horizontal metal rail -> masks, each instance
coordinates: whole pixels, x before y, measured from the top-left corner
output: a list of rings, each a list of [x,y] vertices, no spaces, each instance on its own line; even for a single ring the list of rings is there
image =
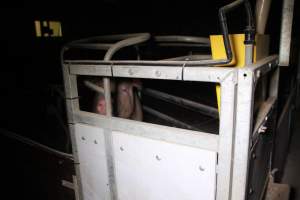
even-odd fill
[[[117,131],[132,135],[144,137],[152,139],[184,145],[211,151],[218,152],[219,144],[219,135],[209,133],[178,128],[148,123],[131,120],[115,117],[109,117],[93,113],[82,111],[76,111],[74,114],[74,123],[79,123],[86,124],[97,127],[106,129],[110,129],[113,131]]]
[[[259,60],[255,63],[245,67],[244,69],[249,70],[255,73],[254,76],[255,74],[256,79],[257,79],[264,75],[273,69],[275,69],[277,67],[278,63],[278,55],[272,55],[270,56],[269,56],[260,60]]]
[[[7,137],[23,143],[24,144],[28,144],[26,145],[32,146],[46,152],[57,155],[58,156],[66,158],[72,160],[74,160],[72,154],[65,153],[52,148],[34,141],[32,140],[17,134],[10,131],[4,130],[5,129],[0,129],[0,134],[1,134]]]
[[[155,41],[160,42],[169,42],[174,43],[178,42],[180,43],[184,42],[189,43],[195,43],[210,44],[210,42],[209,38],[205,37],[186,36],[181,35],[168,35],[164,36],[156,36],[154,37]]]
[[[65,62],[69,67],[70,74],[75,75],[88,75],[99,76],[116,77],[139,78],[157,79],[172,80],[197,81],[221,83],[224,80],[231,74],[237,72],[237,68],[225,67],[211,67],[207,66],[199,67],[168,66],[161,65],[159,66],[132,65],[117,65],[113,66],[109,65],[100,65],[99,61],[85,60],[69,60]]]
[[[201,43],[199,44],[183,43],[169,43],[165,42],[163,43],[158,43],[157,46],[166,47],[195,47],[193,48],[197,47],[198,48],[203,47],[201,48],[206,47],[206,48],[209,47],[211,46],[209,44],[205,44]]]
[[[209,38],[203,37],[188,36],[176,35],[167,35],[165,36],[155,36],[154,39],[157,43],[158,46],[169,46],[188,47],[210,47],[210,42]]]
[[[154,109],[147,106],[143,106],[143,110],[148,113],[152,115],[154,115],[154,116],[169,122],[173,124],[175,124],[181,128],[183,128],[195,130],[199,130],[199,129],[186,123],[185,123],[170,116],[160,112]]]
[[[146,95],[149,96],[177,105],[190,110],[195,111],[200,113],[211,117],[218,118],[219,116],[218,109],[210,106],[206,105],[193,101],[180,97],[169,94],[159,91],[147,88],[144,88],[141,92]]]
[[[211,59],[212,56],[211,55],[207,55],[203,54],[204,55],[189,55],[176,57],[164,59],[162,60],[172,60],[177,61],[175,60],[179,61],[182,60],[180,61],[185,60],[196,60],[207,59]]]
[[[114,44],[99,43],[101,44],[93,43],[73,43],[75,44],[70,44],[69,43],[68,48],[80,48],[84,49],[99,50],[107,50]]]
[[[196,66],[194,67],[200,66],[215,65],[219,64],[215,61],[217,60],[208,60],[204,59],[206,60],[192,61],[181,61],[163,60],[120,60],[102,61],[98,61],[98,64],[103,65],[148,65],[159,66],[164,65],[183,66]],[[217,62],[225,61],[225,59],[221,59],[216,61],[219,61]]]

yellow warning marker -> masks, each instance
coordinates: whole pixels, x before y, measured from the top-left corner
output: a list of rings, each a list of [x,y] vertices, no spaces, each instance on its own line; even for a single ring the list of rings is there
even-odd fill
[[[36,35],[36,37],[41,37],[42,35],[41,30],[41,26],[40,21],[36,20],[35,22],[34,20]]]
[[[35,27],[36,37],[62,37],[62,33],[61,22],[57,21],[42,21],[36,20],[34,21]]]

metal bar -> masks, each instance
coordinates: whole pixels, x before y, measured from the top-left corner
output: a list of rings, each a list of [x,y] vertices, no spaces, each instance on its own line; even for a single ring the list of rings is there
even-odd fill
[[[81,64],[69,64],[70,74],[75,75],[85,75],[102,76],[112,76],[111,67],[110,65],[101,66],[88,64],[83,63]]]
[[[130,46],[134,45],[139,44],[146,41],[150,38],[150,34],[146,33],[141,33],[143,34],[139,34],[139,35],[127,38],[116,43],[111,46],[106,53],[104,59],[104,61],[108,61],[111,60],[111,59],[114,54],[115,53],[122,48],[129,46]]]
[[[80,189],[79,187],[80,183],[79,185],[77,177],[73,175],[72,177],[73,181],[74,190],[75,196],[75,200],[80,200],[80,191],[79,193]]]
[[[169,94],[159,91],[147,88],[143,88],[142,93],[146,95],[151,96],[158,99],[163,100],[167,102],[175,104],[184,108],[198,112],[202,114],[206,115],[216,118],[220,117],[219,116],[218,109],[210,106],[206,105],[193,101],[180,97],[179,97]]]
[[[154,116],[167,121],[171,123],[175,124],[181,127],[182,128],[190,129],[195,130],[199,130],[199,129],[183,122],[174,118],[170,116],[155,110],[149,107],[145,106],[143,106],[143,110],[148,113],[152,115],[154,115]]]
[[[151,65],[158,66],[162,65],[178,66],[200,66],[215,65],[219,64],[218,61],[219,62],[223,62],[227,60],[220,59],[222,60],[217,60],[217,62],[215,60],[209,60],[191,61],[180,61],[152,60],[119,60],[101,61],[96,61],[101,65],[116,65],[114,66],[121,65]]]
[[[230,77],[229,75],[221,84],[221,96],[220,117],[219,138],[218,161],[217,170],[218,174],[217,183],[217,193],[216,200],[231,200],[232,175],[233,159],[235,124],[235,119],[236,89],[236,73],[232,73]]]
[[[81,175],[80,171],[78,154],[77,149],[77,144],[75,134],[74,124],[76,120],[75,121],[75,117],[74,113],[79,110],[78,92],[77,87],[77,79],[75,75],[71,75],[69,72],[69,66],[62,63],[63,73],[64,83],[66,102],[66,109],[68,121],[70,135],[72,146],[72,151],[74,159],[74,164],[76,175],[78,186],[78,195],[77,199],[83,199],[83,195],[81,181]],[[63,59],[63,49],[61,52],[61,59]]]
[[[264,75],[273,69],[277,67],[278,63],[278,56],[276,55],[271,55],[256,62],[256,63],[245,66],[244,69],[249,70],[255,73],[255,75],[257,79]]]
[[[93,61],[89,60],[85,61],[81,60],[79,61],[66,61],[70,66],[70,70],[71,74],[82,75],[87,75],[110,76],[117,77],[140,78],[162,79],[171,80],[179,80],[192,81],[215,82],[220,82],[228,76],[232,72],[236,70],[235,68],[215,67],[197,67],[167,66],[159,65],[161,66],[129,65],[116,65],[112,66],[112,75],[109,71],[109,66],[107,65],[104,66],[99,63],[99,61]],[[89,65],[91,67],[85,67],[85,65]]]
[[[166,67],[160,66],[147,66],[141,65],[137,66],[127,65],[114,65],[112,68],[113,76],[117,77],[146,78],[162,79],[181,80],[181,76],[185,80],[195,81],[218,82],[222,81],[226,77],[228,73],[237,69],[232,68],[210,67],[202,67],[198,68],[194,67],[183,67],[185,68],[171,66]],[[99,61],[66,61],[71,64],[70,69],[72,74],[93,75],[103,75],[110,76],[109,66],[104,66],[105,69],[103,69]],[[277,56],[273,55],[261,60],[254,64],[246,66],[245,68],[256,72],[256,77],[258,78],[276,67],[277,61]],[[92,67],[86,67],[86,70],[76,66],[77,64],[83,66],[88,64]]]
[[[70,189],[74,190],[74,186],[73,183],[65,180],[62,180],[62,186],[63,186]]]
[[[209,38],[205,37],[186,36],[180,35],[167,35],[165,36],[155,36],[154,39],[155,41],[160,42],[170,42],[174,43],[177,42],[194,43],[199,43],[206,44],[210,45],[210,41]]]
[[[103,78],[104,94],[105,99],[105,103],[106,115],[109,117],[113,116],[112,115],[112,107],[111,98],[111,94],[110,79],[105,77],[106,78]]]
[[[105,142],[105,150],[107,163],[108,175],[109,185],[111,197],[111,200],[118,200],[118,195],[116,183],[115,166],[113,155],[114,155],[112,145],[113,140],[112,137],[112,132],[111,127],[108,129],[103,129]],[[108,121],[110,122],[112,121]],[[112,123],[108,123],[110,124]]]
[[[0,134],[9,138],[11,138],[18,141],[23,143],[24,144],[37,148],[40,150],[53,154],[60,157],[64,157],[65,158],[73,161],[73,155],[71,154],[65,153],[47,146],[34,141],[30,139],[17,134],[7,130],[0,128]]]
[[[76,44],[71,44],[67,46],[70,48],[81,48],[85,49],[100,50],[109,50],[107,49],[111,48],[112,44],[100,43],[101,44],[93,43],[74,43]]]
[[[285,103],[280,116],[279,117],[277,125],[277,127],[280,127],[281,126],[283,121],[285,120],[283,119],[287,116],[287,112],[289,112],[291,107],[291,105],[293,102],[294,98],[296,94],[296,87],[294,87],[291,91],[290,96],[289,94],[287,101],[286,99],[286,103]]]
[[[229,76],[231,76],[231,74],[236,72],[237,69],[236,68],[216,67],[201,67],[197,68],[191,67],[184,67],[183,72],[183,80],[186,81],[195,81],[212,82],[219,83],[223,81]]]
[[[297,71],[296,86],[296,109],[299,109],[300,105],[300,50],[298,53],[297,67]]]
[[[63,62],[71,64],[84,64],[82,63],[89,64],[95,64],[103,66],[132,66],[137,67],[141,66],[166,67],[166,65],[169,67],[176,66],[181,67],[185,66],[186,67],[190,66],[193,68],[192,66],[196,66],[207,67],[213,68],[209,65],[213,64],[210,62],[205,62],[208,60],[192,61],[193,60],[187,61],[166,60],[112,60],[108,61],[94,60],[66,60]],[[261,62],[271,62],[272,60],[272,64],[276,65],[278,61],[275,59],[279,56],[275,55],[273,55],[259,61],[254,64],[253,63],[253,67],[261,67]]]
[[[209,38],[203,37],[188,36],[176,35],[168,35],[166,36],[155,36],[154,39],[156,41],[158,46],[166,46],[171,47],[169,46],[188,47],[210,47],[210,42]],[[209,57],[208,59],[210,59]]]
[[[289,66],[290,56],[291,37],[292,33],[293,16],[294,4],[294,0],[284,0],[283,2],[281,27],[279,53],[279,65],[282,66]]]
[[[278,65],[276,66],[277,68],[272,75],[270,80],[269,89],[269,96],[275,97],[277,100],[278,94],[279,80],[280,68],[278,66]]]
[[[68,65],[63,65],[63,70],[64,86],[65,90],[66,106],[67,110],[68,123],[72,123],[73,121],[73,113],[75,110],[79,110],[78,92],[77,89],[77,80],[75,75],[71,75],[69,74]]]
[[[211,55],[207,55],[203,54],[204,55],[189,55],[176,57],[165,59],[162,60],[196,60],[207,59],[211,59]]]
[[[111,41],[116,41],[123,40],[129,38],[140,36],[142,34],[149,34],[147,33],[132,33],[128,34],[122,34],[106,35],[91,37],[78,40],[70,42],[70,43],[66,45],[68,47],[69,45],[87,43],[95,43]]]
[[[86,86],[90,89],[98,93],[103,94],[104,94],[104,88],[97,85],[89,81],[85,80],[84,82],[85,86]]]
[[[233,162],[232,185],[232,200],[240,200],[246,198],[246,193],[249,163],[250,138],[252,131],[253,112],[253,108],[254,100],[253,102],[254,92],[254,73],[248,70],[244,69],[239,69],[238,76],[238,85],[236,111],[236,124],[235,131],[234,156]]]
[[[157,46],[166,47],[195,47],[193,48],[198,47],[206,47],[204,48],[210,47],[210,44],[199,44],[183,43],[169,43],[166,42],[162,43],[158,43]]]
[[[132,66],[122,65],[120,66],[113,66],[112,68],[112,72],[114,77],[118,77],[139,78],[145,78],[156,79],[175,80],[182,80],[182,67],[177,67],[173,66],[173,67],[162,66],[158,67],[152,66]]]
[[[75,129],[74,124],[69,124],[70,136],[72,144],[72,152],[74,159],[74,163],[76,178],[75,176],[76,180],[75,182],[73,178],[73,183],[76,183],[77,189],[76,187],[75,194],[76,200],[78,199],[82,200],[83,198],[83,191],[81,179],[80,165],[79,161],[77,145],[75,134]],[[75,114],[74,117],[75,119]]]
[[[174,128],[176,127],[170,127],[148,123],[140,122],[126,119],[118,118],[114,117],[110,118],[98,114],[81,111],[77,111],[75,114],[76,123],[81,123],[103,128],[108,128],[110,127],[112,131],[119,131],[125,133],[157,140],[179,144],[203,149],[216,152],[218,151],[219,141],[219,136],[209,133],[184,129]]]
[[[254,126],[254,130],[252,134],[254,139],[252,140],[256,140],[255,139],[259,133],[258,134],[259,129],[267,120],[270,113],[273,108],[274,105],[276,101],[276,99],[275,97],[271,97],[267,99],[268,100],[262,103],[258,112],[256,122]]]

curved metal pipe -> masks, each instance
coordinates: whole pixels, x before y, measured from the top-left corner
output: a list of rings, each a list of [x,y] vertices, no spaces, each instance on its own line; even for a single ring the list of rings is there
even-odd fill
[[[120,39],[128,37],[133,37],[131,38],[127,38],[122,41],[118,42],[109,49],[105,56],[104,61],[100,61],[99,64],[106,64],[113,65],[115,64],[134,65],[142,64],[147,65],[181,65],[185,66],[186,65],[193,66],[214,65],[229,64],[232,60],[232,51],[230,43],[227,24],[226,17],[226,13],[232,10],[237,7],[243,3],[245,3],[245,7],[247,12],[248,25],[247,23],[245,42],[249,43],[254,42],[253,37],[254,23],[252,17],[251,7],[248,0],[237,0],[227,5],[226,5],[219,9],[219,18],[223,37],[226,54],[226,59],[213,60],[187,61],[174,61],[170,60],[154,61],[142,61],[138,60],[130,61],[109,61],[114,53],[118,50],[123,47],[128,46],[142,42],[146,38],[151,36],[149,35],[133,34],[121,35],[103,36],[86,39],[75,41],[75,43],[82,42],[86,42],[92,40],[100,40]],[[68,45],[63,48],[62,55],[63,56],[64,49],[68,47]]]
[[[63,46],[63,47],[60,52],[60,59],[62,67],[64,63],[64,61],[63,63],[64,57],[64,53],[71,48],[82,48],[86,49],[103,50],[108,50],[108,51],[105,56],[104,61],[109,61],[115,52],[124,47],[125,47],[143,42],[149,39],[151,34],[147,33],[133,33],[131,34],[125,34],[111,35],[92,37],[73,41]],[[104,43],[96,44],[90,42],[96,42],[103,41],[103,40],[107,41],[111,41],[122,40],[114,44]]]
[[[69,44],[68,47],[71,48],[81,48],[85,49],[100,50],[109,50],[107,49],[111,48],[112,44],[100,43],[101,44],[89,43],[75,43],[73,44]]]
[[[203,54],[204,55],[190,55],[175,57],[164,59],[162,60],[167,61],[181,61],[196,60],[211,59],[212,56],[211,55],[207,55]]]
[[[146,41],[150,38],[150,34],[148,33],[143,33],[130,38],[125,39],[118,42],[111,46],[105,55],[104,60],[105,61],[111,60],[113,54],[122,48],[129,46],[138,44]]]
[[[155,41],[160,42],[169,42],[173,43],[177,42],[188,43],[199,43],[206,44],[210,45],[210,41],[209,38],[203,37],[188,36],[174,35],[168,35],[166,36],[155,36],[154,39]]]
[[[73,41],[65,45],[64,46],[61,51],[61,60],[63,60],[64,53],[71,48],[81,48],[85,49],[102,50],[108,50],[105,56],[104,61],[106,61],[110,60],[114,53],[120,49],[124,47],[125,47],[141,43],[149,39],[151,34],[147,33],[133,33],[131,34],[127,34],[109,35],[93,37]],[[114,44],[110,43],[98,43],[97,45],[97,42],[103,42],[103,41],[107,42],[111,41],[109,42],[120,41]]]

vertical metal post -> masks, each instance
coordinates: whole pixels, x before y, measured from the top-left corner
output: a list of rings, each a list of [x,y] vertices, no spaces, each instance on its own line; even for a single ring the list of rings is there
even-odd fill
[[[115,181],[115,168],[113,156],[112,138],[111,125],[109,125],[110,129],[104,128],[105,146],[107,162],[109,184],[110,190],[110,199],[112,200],[116,200],[118,199],[117,194],[117,189]],[[111,93],[110,78],[105,77],[103,78],[104,88],[105,103],[106,109],[106,116],[111,118],[112,116],[112,112]]]
[[[280,40],[279,59],[279,65],[282,66],[289,66],[290,54],[291,37],[292,31],[294,3],[294,0],[284,0],[283,3],[281,27]]]
[[[103,78],[104,89],[105,103],[106,111],[106,115],[109,117],[113,116],[112,115],[112,111],[111,96],[111,91],[110,80],[111,79],[103,77],[105,78]]]
[[[220,117],[219,138],[220,136],[219,144],[217,172],[218,173],[217,180],[217,194],[216,200],[231,200],[231,191],[230,191],[232,180],[232,162],[234,137],[235,121],[235,113],[236,91],[236,83],[237,75],[236,71],[232,72],[225,80],[221,82],[221,96]]]
[[[235,137],[234,152],[232,182],[232,200],[241,200],[246,198],[247,178],[249,165],[249,161],[250,139],[252,134],[253,108],[254,100],[253,102],[254,94],[254,74],[252,71],[245,69],[239,69],[238,76],[237,102],[236,113],[236,126]]]
[[[272,75],[270,81],[269,96],[274,97],[277,99],[278,95],[279,79],[280,73],[280,69],[278,66]]]
[[[297,86],[296,91],[296,109],[299,109],[300,105],[300,50],[298,53],[298,57],[297,70],[297,74],[296,85],[297,83],[296,88]]]
[[[64,88],[65,88],[66,108],[69,128],[70,132],[70,136],[72,145],[72,149],[73,153],[74,161],[76,176],[78,187],[74,188],[76,196],[76,198],[81,199],[83,199],[82,194],[81,180],[81,176],[79,167],[79,163],[78,154],[75,138],[75,132],[74,128],[75,118],[75,112],[79,110],[78,92],[77,87],[77,79],[75,75],[70,75],[69,72],[69,66],[64,64],[63,63],[62,69],[63,67]]]

